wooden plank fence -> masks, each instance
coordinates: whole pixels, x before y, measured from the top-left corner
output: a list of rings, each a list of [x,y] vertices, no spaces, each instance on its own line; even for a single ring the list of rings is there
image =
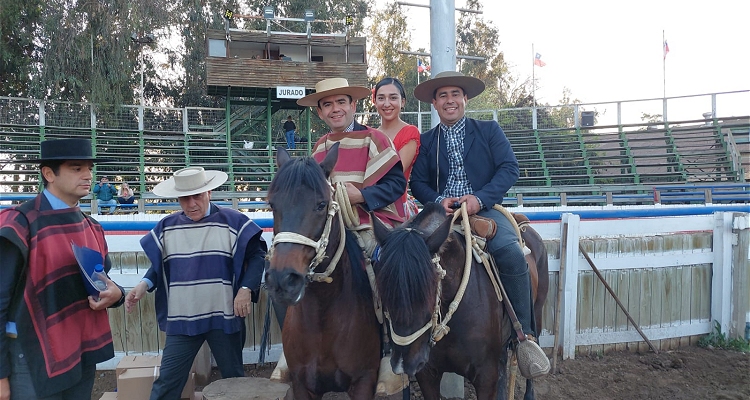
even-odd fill
[[[699,337],[713,331],[715,321],[732,337],[741,336],[745,325],[745,316],[750,310],[750,279],[748,253],[750,246],[750,218],[746,212],[721,212],[710,215],[593,220],[582,220],[577,214],[563,214],[562,221],[538,221],[531,224],[543,237],[549,253],[550,282],[548,299],[543,311],[543,329],[540,339],[541,346],[551,351],[554,339],[553,325],[557,306],[563,307],[560,325],[563,358],[573,358],[575,354],[604,353],[613,350],[647,351],[648,347],[604,288],[578,250],[579,242],[649,339],[658,349],[667,350],[695,343]],[[153,295],[149,294],[132,314],[126,314],[123,308],[109,310],[117,355],[159,352],[163,348],[164,336],[156,327]],[[144,253],[134,250],[112,252],[113,280],[127,287],[132,287],[149,267]],[[253,307],[252,317],[246,320],[247,337],[244,354],[245,363],[256,363],[268,299],[263,292],[260,302]],[[271,347],[266,359],[271,362],[277,360],[281,341],[280,330],[272,314],[270,336]],[[564,277],[560,281],[560,241],[563,225],[568,227],[567,253]],[[555,304],[559,281],[564,286],[563,304]],[[120,240],[117,235],[108,236],[108,242]]]

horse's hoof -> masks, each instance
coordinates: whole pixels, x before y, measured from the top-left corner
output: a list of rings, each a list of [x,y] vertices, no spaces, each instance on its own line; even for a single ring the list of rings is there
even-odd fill
[[[389,396],[400,392],[409,385],[409,381],[407,374],[397,374],[393,373],[390,363],[390,355],[381,359],[376,388],[376,396]]]
[[[549,359],[544,352],[532,338],[530,338],[519,343],[517,349],[518,368],[522,376],[527,379],[532,379],[540,377],[547,374],[550,369]]]
[[[282,352],[278,361],[276,367],[273,371],[269,379],[273,382],[282,383],[290,383],[289,374],[289,370],[286,361],[284,353]]]

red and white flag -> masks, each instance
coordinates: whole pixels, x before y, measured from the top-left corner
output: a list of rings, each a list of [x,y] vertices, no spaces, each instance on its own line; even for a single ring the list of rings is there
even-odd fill
[[[670,50],[669,51],[669,47],[667,41],[665,40],[663,44],[663,56],[665,60],[666,58],[666,57]]]
[[[543,67],[547,64],[545,62],[541,60],[541,54],[536,52],[534,60],[534,65],[541,67]]]
[[[430,71],[431,67],[422,63],[421,59],[418,59],[418,63],[417,68],[419,73],[421,73],[425,71]]]

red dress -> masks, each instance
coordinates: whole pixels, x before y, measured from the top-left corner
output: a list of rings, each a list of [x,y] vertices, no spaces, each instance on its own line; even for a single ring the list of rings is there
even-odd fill
[[[403,165],[404,173],[408,183],[413,166],[419,153],[420,141],[420,133],[417,127],[413,125],[406,125],[397,133],[393,141],[395,147],[398,153],[407,144],[412,141],[416,141],[416,152],[409,166]],[[408,217],[415,215],[418,211],[417,207],[413,199],[406,192],[402,198],[405,209],[405,215]]]
[[[413,125],[406,125],[397,133],[393,141],[397,152],[400,152],[403,147],[411,141],[416,141],[416,153],[409,166],[404,165],[403,167],[405,176],[408,182],[410,177],[411,171],[419,152],[420,140],[420,134],[418,128]]]

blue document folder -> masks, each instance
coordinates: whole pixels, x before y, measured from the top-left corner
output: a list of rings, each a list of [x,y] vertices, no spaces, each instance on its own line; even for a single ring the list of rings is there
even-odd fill
[[[99,292],[94,283],[91,277],[97,264],[104,264],[103,256],[96,250],[83,246],[78,246],[71,241],[72,250],[78,263],[79,267],[87,293],[91,296],[98,298]]]

